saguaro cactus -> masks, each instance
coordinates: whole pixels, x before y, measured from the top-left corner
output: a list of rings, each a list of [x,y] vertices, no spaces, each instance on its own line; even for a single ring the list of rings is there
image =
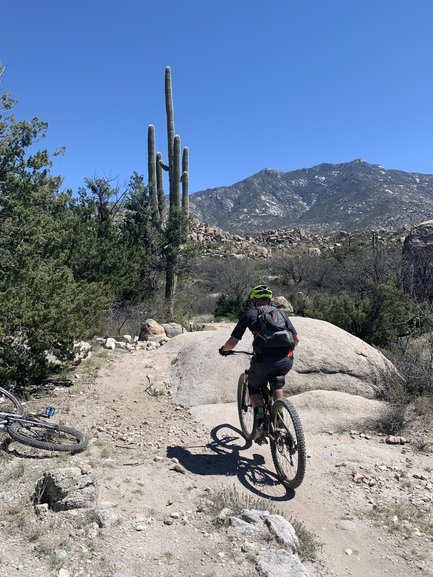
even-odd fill
[[[152,217],[154,222],[162,226],[164,203],[163,170],[167,170],[169,177],[169,211],[165,223],[165,268],[166,276],[165,297],[167,305],[167,315],[170,321],[174,317],[174,299],[176,284],[178,263],[181,245],[184,243],[187,230],[188,200],[189,191],[188,186],[189,155],[188,148],[184,148],[181,161],[181,145],[180,136],[175,134],[174,111],[173,102],[171,72],[170,66],[165,68],[165,97],[167,124],[168,165],[164,164],[160,151],[155,156],[155,132],[153,126],[149,125],[148,140],[148,166],[149,192],[152,209]],[[182,181],[182,201],[180,190]]]

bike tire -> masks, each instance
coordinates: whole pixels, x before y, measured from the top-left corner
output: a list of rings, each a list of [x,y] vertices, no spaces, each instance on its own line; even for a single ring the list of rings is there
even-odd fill
[[[255,438],[257,429],[256,416],[253,408],[250,402],[247,381],[247,373],[243,372],[239,378],[237,392],[237,403],[239,420],[243,436],[247,441],[251,441]]]
[[[24,408],[16,397],[11,392],[7,390],[0,386],[0,413],[8,413],[18,415],[24,415]]]
[[[281,483],[287,488],[292,489],[299,487],[304,478],[306,467],[306,447],[304,435],[300,418],[294,406],[288,401],[284,399],[279,399],[273,403],[271,413],[272,426],[271,445],[271,451],[273,462]]]
[[[75,453],[82,451],[87,447],[88,441],[85,435],[79,431],[73,428],[58,424],[45,423],[38,420],[26,420],[22,421],[16,421],[9,424],[6,429],[13,440],[32,447],[51,451],[55,451]]]

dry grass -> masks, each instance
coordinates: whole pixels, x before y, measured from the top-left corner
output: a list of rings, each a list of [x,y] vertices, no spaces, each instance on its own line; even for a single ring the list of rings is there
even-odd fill
[[[216,516],[224,509],[227,508],[233,512],[233,516],[238,516],[243,509],[252,509],[264,511],[284,517],[284,514],[280,510],[267,500],[255,497],[248,494],[242,493],[234,487],[230,489],[223,489],[210,496],[210,513]],[[303,523],[290,517],[288,520],[294,528],[300,543],[299,555],[302,561],[313,561],[317,560],[318,555],[322,548],[322,545],[316,534],[307,529]]]

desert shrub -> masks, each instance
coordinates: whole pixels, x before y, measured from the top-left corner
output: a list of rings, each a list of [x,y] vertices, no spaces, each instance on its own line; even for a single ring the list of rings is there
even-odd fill
[[[233,321],[237,321],[240,316],[247,310],[248,306],[248,300],[242,295],[228,295],[222,294],[218,299],[215,306],[214,314],[215,318],[227,318]]]
[[[409,399],[413,399],[424,396],[433,396],[433,335],[429,333],[417,337],[409,338],[399,341],[385,351],[387,357],[391,360],[398,370],[402,377],[404,385],[404,392]]]
[[[316,294],[305,308],[305,315],[328,321],[373,345],[384,347],[396,342],[398,338],[409,333],[412,329],[413,324],[416,317],[416,309],[415,304],[410,297],[392,283],[370,285],[367,292],[361,296],[351,296],[346,291],[336,296],[327,294]]]

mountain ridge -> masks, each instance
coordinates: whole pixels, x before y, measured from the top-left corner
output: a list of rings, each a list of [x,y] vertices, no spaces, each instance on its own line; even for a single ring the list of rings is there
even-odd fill
[[[190,209],[192,214],[203,222],[215,225],[232,232],[254,232],[274,228],[302,227],[323,232],[334,230],[362,230],[383,227],[393,228],[417,224],[433,217],[433,174],[411,173],[368,163],[360,158],[350,162],[337,164],[323,163],[310,167],[287,172],[266,168],[232,185],[207,189],[190,195]]]

